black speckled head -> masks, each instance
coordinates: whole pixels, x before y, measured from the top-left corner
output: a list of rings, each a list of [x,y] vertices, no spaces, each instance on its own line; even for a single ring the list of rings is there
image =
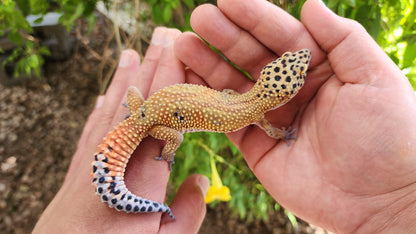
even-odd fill
[[[260,101],[265,103],[266,109],[274,109],[284,104],[294,97],[303,86],[305,81],[306,73],[312,55],[308,49],[303,49],[293,53],[289,52],[284,53],[281,57],[273,61],[264,67],[256,84],[255,90],[258,98],[263,99]]]

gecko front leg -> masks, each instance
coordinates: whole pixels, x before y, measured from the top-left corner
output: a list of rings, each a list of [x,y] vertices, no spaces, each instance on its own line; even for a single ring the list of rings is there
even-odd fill
[[[129,110],[129,114],[132,115],[138,111],[140,107],[143,103],[145,101],[141,93],[136,87],[132,86],[131,85],[128,89],[127,94],[127,106]]]
[[[182,142],[183,140],[183,136],[182,132],[176,130],[165,126],[159,125],[153,127],[148,131],[149,135],[157,139],[167,141],[167,142],[163,149],[160,157],[155,157],[155,159],[160,160],[164,159],[164,160],[168,161],[169,165],[169,169],[172,170],[172,164],[174,164],[174,158],[175,152]]]
[[[280,129],[280,128],[273,127],[264,117],[255,123],[255,124],[265,131],[269,136],[275,139],[282,139],[286,141],[288,145],[290,144],[289,140],[294,139],[296,139],[296,137],[292,136],[296,131],[296,129],[292,129],[289,127],[288,129],[284,128]]]

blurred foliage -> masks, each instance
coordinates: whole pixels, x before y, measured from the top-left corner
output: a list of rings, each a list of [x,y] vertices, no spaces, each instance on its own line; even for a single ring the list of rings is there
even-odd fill
[[[191,30],[189,21],[192,10],[198,5],[205,3],[215,4],[217,2],[213,0],[143,0],[151,6],[153,19],[156,24],[162,24],[169,27],[175,27],[184,31],[187,30]]]
[[[1,64],[4,66],[8,63],[13,63],[15,68],[14,72],[14,76],[25,74],[29,77],[33,74],[40,78],[40,69],[44,62],[43,56],[49,55],[49,50],[44,46],[42,46],[40,41],[32,35],[33,29],[26,18],[29,14],[38,16],[34,23],[41,23],[45,14],[52,11],[63,14],[59,19],[59,23],[66,27],[69,30],[77,18],[88,18],[92,26],[95,18],[93,14],[97,0],[90,0],[86,1],[78,0],[55,0],[51,1],[47,0],[0,0],[0,37],[6,35],[11,42],[15,44],[15,48],[10,52],[12,54]],[[0,48],[0,52],[5,53],[4,48]]]
[[[243,157],[239,150],[232,144],[224,134],[219,133],[197,132],[198,133],[185,134],[183,142],[176,153],[175,160],[176,167],[174,166],[171,174],[173,186],[176,190],[182,182],[190,175],[196,173],[203,174],[211,178],[210,161],[210,153],[214,158],[223,183],[230,188],[232,198],[229,204],[233,214],[245,218],[249,221],[256,219],[262,219],[267,220],[270,210],[279,208],[275,201],[269,196],[263,186],[257,180],[247,166]],[[215,201],[209,205],[214,206],[220,202]]]
[[[403,1],[395,0],[373,1],[349,0],[326,0],[326,5],[339,15],[356,20],[364,26],[368,32],[377,42],[402,71],[406,74],[414,89],[416,89],[416,5],[414,0],[405,0]]]

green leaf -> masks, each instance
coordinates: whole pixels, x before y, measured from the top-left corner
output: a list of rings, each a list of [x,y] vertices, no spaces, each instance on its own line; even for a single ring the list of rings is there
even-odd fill
[[[194,4],[193,0],[183,0],[183,1],[187,7],[192,9],[193,8],[195,7]]]
[[[152,8],[152,13],[153,19],[157,25],[158,24],[159,24],[164,21],[163,20],[162,9],[160,5],[153,5]]]
[[[91,14],[91,15],[87,17],[88,25],[88,33],[91,33],[93,28],[94,28],[96,20],[96,16],[93,14]]]
[[[356,7],[356,4],[355,0],[343,0],[342,2],[348,6],[352,7]]]
[[[84,8],[84,6],[82,2],[81,2],[77,4],[74,11],[70,14],[66,13],[61,16],[59,20],[60,23],[65,26],[69,30],[70,28],[74,23],[76,19],[80,18],[81,14],[82,15]]]
[[[381,10],[379,6],[375,5],[363,5],[358,8],[356,15],[356,20],[360,22],[366,29],[369,34],[375,39],[376,39],[380,31],[381,27]]]
[[[416,56],[416,40],[411,40],[413,41],[409,41],[406,47],[403,58],[403,68],[412,67],[410,66],[415,66]]]
[[[83,17],[87,17],[94,16],[93,12],[94,12],[97,1],[95,0],[90,0],[88,1],[84,1],[84,8],[83,13]]]
[[[29,0],[16,0],[17,5],[20,10],[22,11],[23,15],[27,16],[28,15],[29,15],[31,11],[31,7],[30,2]]]
[[[48,12],[50,5],[48,0],[30,0],[31,6],[31,14],[37,15],[40,14],[46,14]]]
[[[415,95],[416,93],[416,71],[415,73],[411,73],[407,74],[407,78],[408,78],[412,86],[415,91]]]
[[[147,0],[148,4],[153,7],[153,6],[157,4],[157,0]]]
[[[340,0],[328,0],[326,3],[327,7],[333,10],[337,8],[340,3]]]
[[[38,18],[33,22],[36,23],[37,23],[37,24],[42,22],[44,18],[42,14],[42,16]]]
[[[399,64],[400,60],[396,55],[396,53],[392,54],[389,54],[390,59],[394,60],[393,61],[396,65]]]
[[[47,56],[51,54],[48,48],[44,46],[43,46],[39,48],[38,51],[39,55],[47,55]]]
[[[9,40],[13,42],[15,44],[19,46],[23,45],[24,41],[23,37],[16,31],[13,31],[13,30],[9,32],[8,36]]]
[[[237,209],[239,213],[242,218],[246,217],[246,208],[243,202],[243,199],[239,199],[237,200],[236,198],[237,202],[236,200]]]
[[[170,5],[167,5],[163,10],[163,21],[165,22],[169,22],[171,18],[172,13],[172,9]]]
[[[298,225],[297,221],[295,216],[287,210],[285,210],[285,213],[291,223],[293,227],[297,227]]]

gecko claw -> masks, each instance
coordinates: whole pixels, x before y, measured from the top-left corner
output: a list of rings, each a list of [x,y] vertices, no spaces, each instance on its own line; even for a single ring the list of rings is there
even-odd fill
[[[168,161],[169,167],[169,171],[172,171],[172,165],[175,163],[174,160],[170,160],[172,161]]]
[[[286,129],[287,128],[282,128],[283,132],[284,130],[285,135],[286,136],[282,139],[285,140],[288,146],[290,146],[290,140],[295,140],[298,138],[292,135],[297,132],[297,129],[296,128],[292,129],[293,128],[289,127]]]

